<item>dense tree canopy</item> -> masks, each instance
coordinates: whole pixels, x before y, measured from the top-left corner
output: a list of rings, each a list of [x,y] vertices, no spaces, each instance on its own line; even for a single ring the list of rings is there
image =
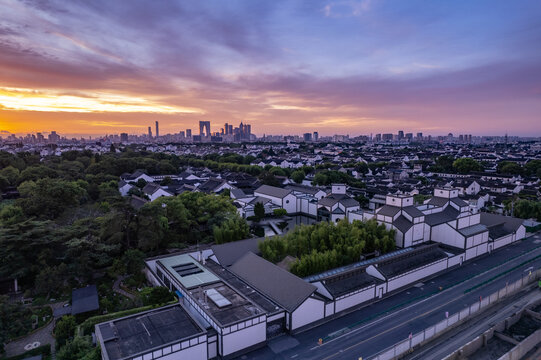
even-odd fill
[[[484,170],[480,163],[471,158],[462,158],[455,160],[453,163],[453,169],[457,172],[461,174],[467,174],[473,171],[480,171]]]
[[[218,241],[223,242],[238,240],[249,236],[247,223],[237,215],[237,211],[228,197],[189,192],[176,197],[161,198],[136,210],[118,193],[118,182],[120,174],[141,169],[150,174],[164,171],[178,173],[181,162],[178,157],[164,154],[135,153],[128,150],[118,154],[94,154],[88,151],[71,151],[63,153],[61,157],[51,157],[40,161],[38,156],[21,153],[16,155],[0,152],[0,186],[17,186],[21,196],[18,200],[0,201],[0,277],[18,279],[23,288],[31,288],[34,295],[51,296],[77,284],[83,285],[97,274],[112,266],[114,259],[118,259],[112,272],[136,273],[141,268],[144,257],[161,252],[168,247],[180,247],[202,242]],[[241,161],[252,161],[245,158]]]
[[[324,222],[306,226],[299,226],[284,236],[269,238],[259,244],[259,248],[264,258],[272,262],[279,262],[287,255],[297,258],[289,271],[301,277],[359,261],[361,255],[377,251],[384,253],[395,249],[394,231],[387,231],[384,225],[378,225],[376,221],[372,220],[367,222],[355,221],[351,223],[342,220],[336,224],[329,222]]]

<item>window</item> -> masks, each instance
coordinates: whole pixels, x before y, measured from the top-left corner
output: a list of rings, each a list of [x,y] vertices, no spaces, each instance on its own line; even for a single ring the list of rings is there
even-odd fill
[[[286,204],[289,204],[289,200],[286,200]]]

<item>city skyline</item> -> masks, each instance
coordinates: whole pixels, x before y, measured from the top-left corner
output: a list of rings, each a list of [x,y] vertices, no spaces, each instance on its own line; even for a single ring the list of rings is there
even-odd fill
[[[114,133],[143,134],[156,121],[160,121],[160,134],[176,133],[187,128],[196,129],[200,121],[212,121],[214,133],[225,123],[251,123],[253,134],[301,134],[316,131],[322,136],[337,134],[362,135],[403,131],[436,135],[465,133],[479,135],[541,136],[541,88],[541,51],[539,47],[541,4],[531,1],[518,4],[502,1],[437,3],[424,1],[400,2],[374,0],[252,3],[244,2],[151,3],[69,2],[34,3],[0,0],[0,120],[0,132],[21,135],[53,130],[72,136],[98,136]]]

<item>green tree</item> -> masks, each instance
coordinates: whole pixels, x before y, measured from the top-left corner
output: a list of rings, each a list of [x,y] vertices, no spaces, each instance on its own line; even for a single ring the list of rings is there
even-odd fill
[[[127,274],[136,275],[140,273],[144,266],[144,261],[145,255],[142,251],[135,249],[127,249],[123,256],[122,260],[125,265]]]
[[[237,215],[231,217],[218,226],[215,226],[213,231],[215,240],[218,244],[240,240],[245,239],[249,236],[250,230],[248,225],[245,220],[241,218]]]
[[[55,218],[63,212],[67,208],[79,205],[80,201],[86,196],[86,192],[78,183],[63,180],[46,178],[35,181],[28,181],[21,184],[18,189],[22,198],[18,199],[18,203],[26,214],[30,216],[35,216],[43,218]]]
[[[10,165],[0,170],[0,176],[1,176],[6,179],[9,185],[14,186],[18,183],[18,178],[19,180],[20,173],[19,169],[16,168]]]
[[[265,210],[264,206],[262,202],[257,202],[254,206],[254,215],[257,219],[259,221],[263,218],[265,217]]]
[[[101,357],[97,348],[93,348],[90,336],[77,336],[71,340],[66,342],[55,355],[58,360],[99,360]]]
[[[467,174],[473,171],[482,171],[483,169],[481,165],[478,162],[471,158],[462,158],[455,160],[453,163],[453,169],[459,173],[462,174]]]
[[[273,210],[273,214],[276,216],[283,216],[287,215],[287,210],[282,208],[278,208],[280,209],[275,209]]]
[[[71,315],[68,315],[63,317],[57,322],[54,330],[57,344],[61,347],[71,338],[74,336],[75,331],[77,324],[75,320],[75,317]]]
[[[291,175],[292,180],[295,182],[301,184],[305,177],[305,175],[304,171],[300,170],[295,170]]]
[[[497,169],[498,173],[505,174],[520,175],[524,173],[524,170],[518,163],[509,161],[502,161],[497,165]]]

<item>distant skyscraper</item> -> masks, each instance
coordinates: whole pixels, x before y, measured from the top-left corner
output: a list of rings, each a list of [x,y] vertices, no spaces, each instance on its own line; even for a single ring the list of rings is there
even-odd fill
[[[184,131],[180,131],[179,134],[180,137],[183,138],[185,137],[185,132]]]
[[[313,132],[313,141],[316,141],[317,143],[319,136],[319,135],[317,131],[315,132]]]
[[[211,135],[210,128],[210,121],[200,121],[199,124],[200,132],[200,136],[207,136],[207,137]]]
[[[402,140],[404,137],[404,133],[401,129],[399,132],[398,130],[398,140]]]
[[[411,133],[407,133],[406,132],[405,137],[408,141],[411,141],[413,138],[413,134]]]
[[[54,143],[58,142],[60,140],[60,136],[55,132],[57,131],[52,131],[51,134],[48,135],[48,138],[49,142]]]
[[[423,136],[423,133],[422,132],[418,132],[416,136],[418,140],[422,140]]]
[[[121,132],[120,137],[121,142],[127,142],[128,140],[128,134],[126,133],[122,133]]]
[[[186,137],[192,137],[192,130],[190,129],[186,129]]]
[[[152,131],[150,125],[148,128],[148,137],[151,138],[152,138]]]
[[[304,133],[303,136],[303,140],[307,142],[312,140],[312,134],[310,133]]]
[[[393,134],[383,134],[382,136],[382,140],[385,141],[391,141],[393,138]]]
[[[227,123],[225,123],[224,127],[224,131],[225,135],[228,135],[229,133],[229,124]]]
[[[156,136],[158,139],[159,135],[159,123],[157,120],[155,123],[156,132]]]

